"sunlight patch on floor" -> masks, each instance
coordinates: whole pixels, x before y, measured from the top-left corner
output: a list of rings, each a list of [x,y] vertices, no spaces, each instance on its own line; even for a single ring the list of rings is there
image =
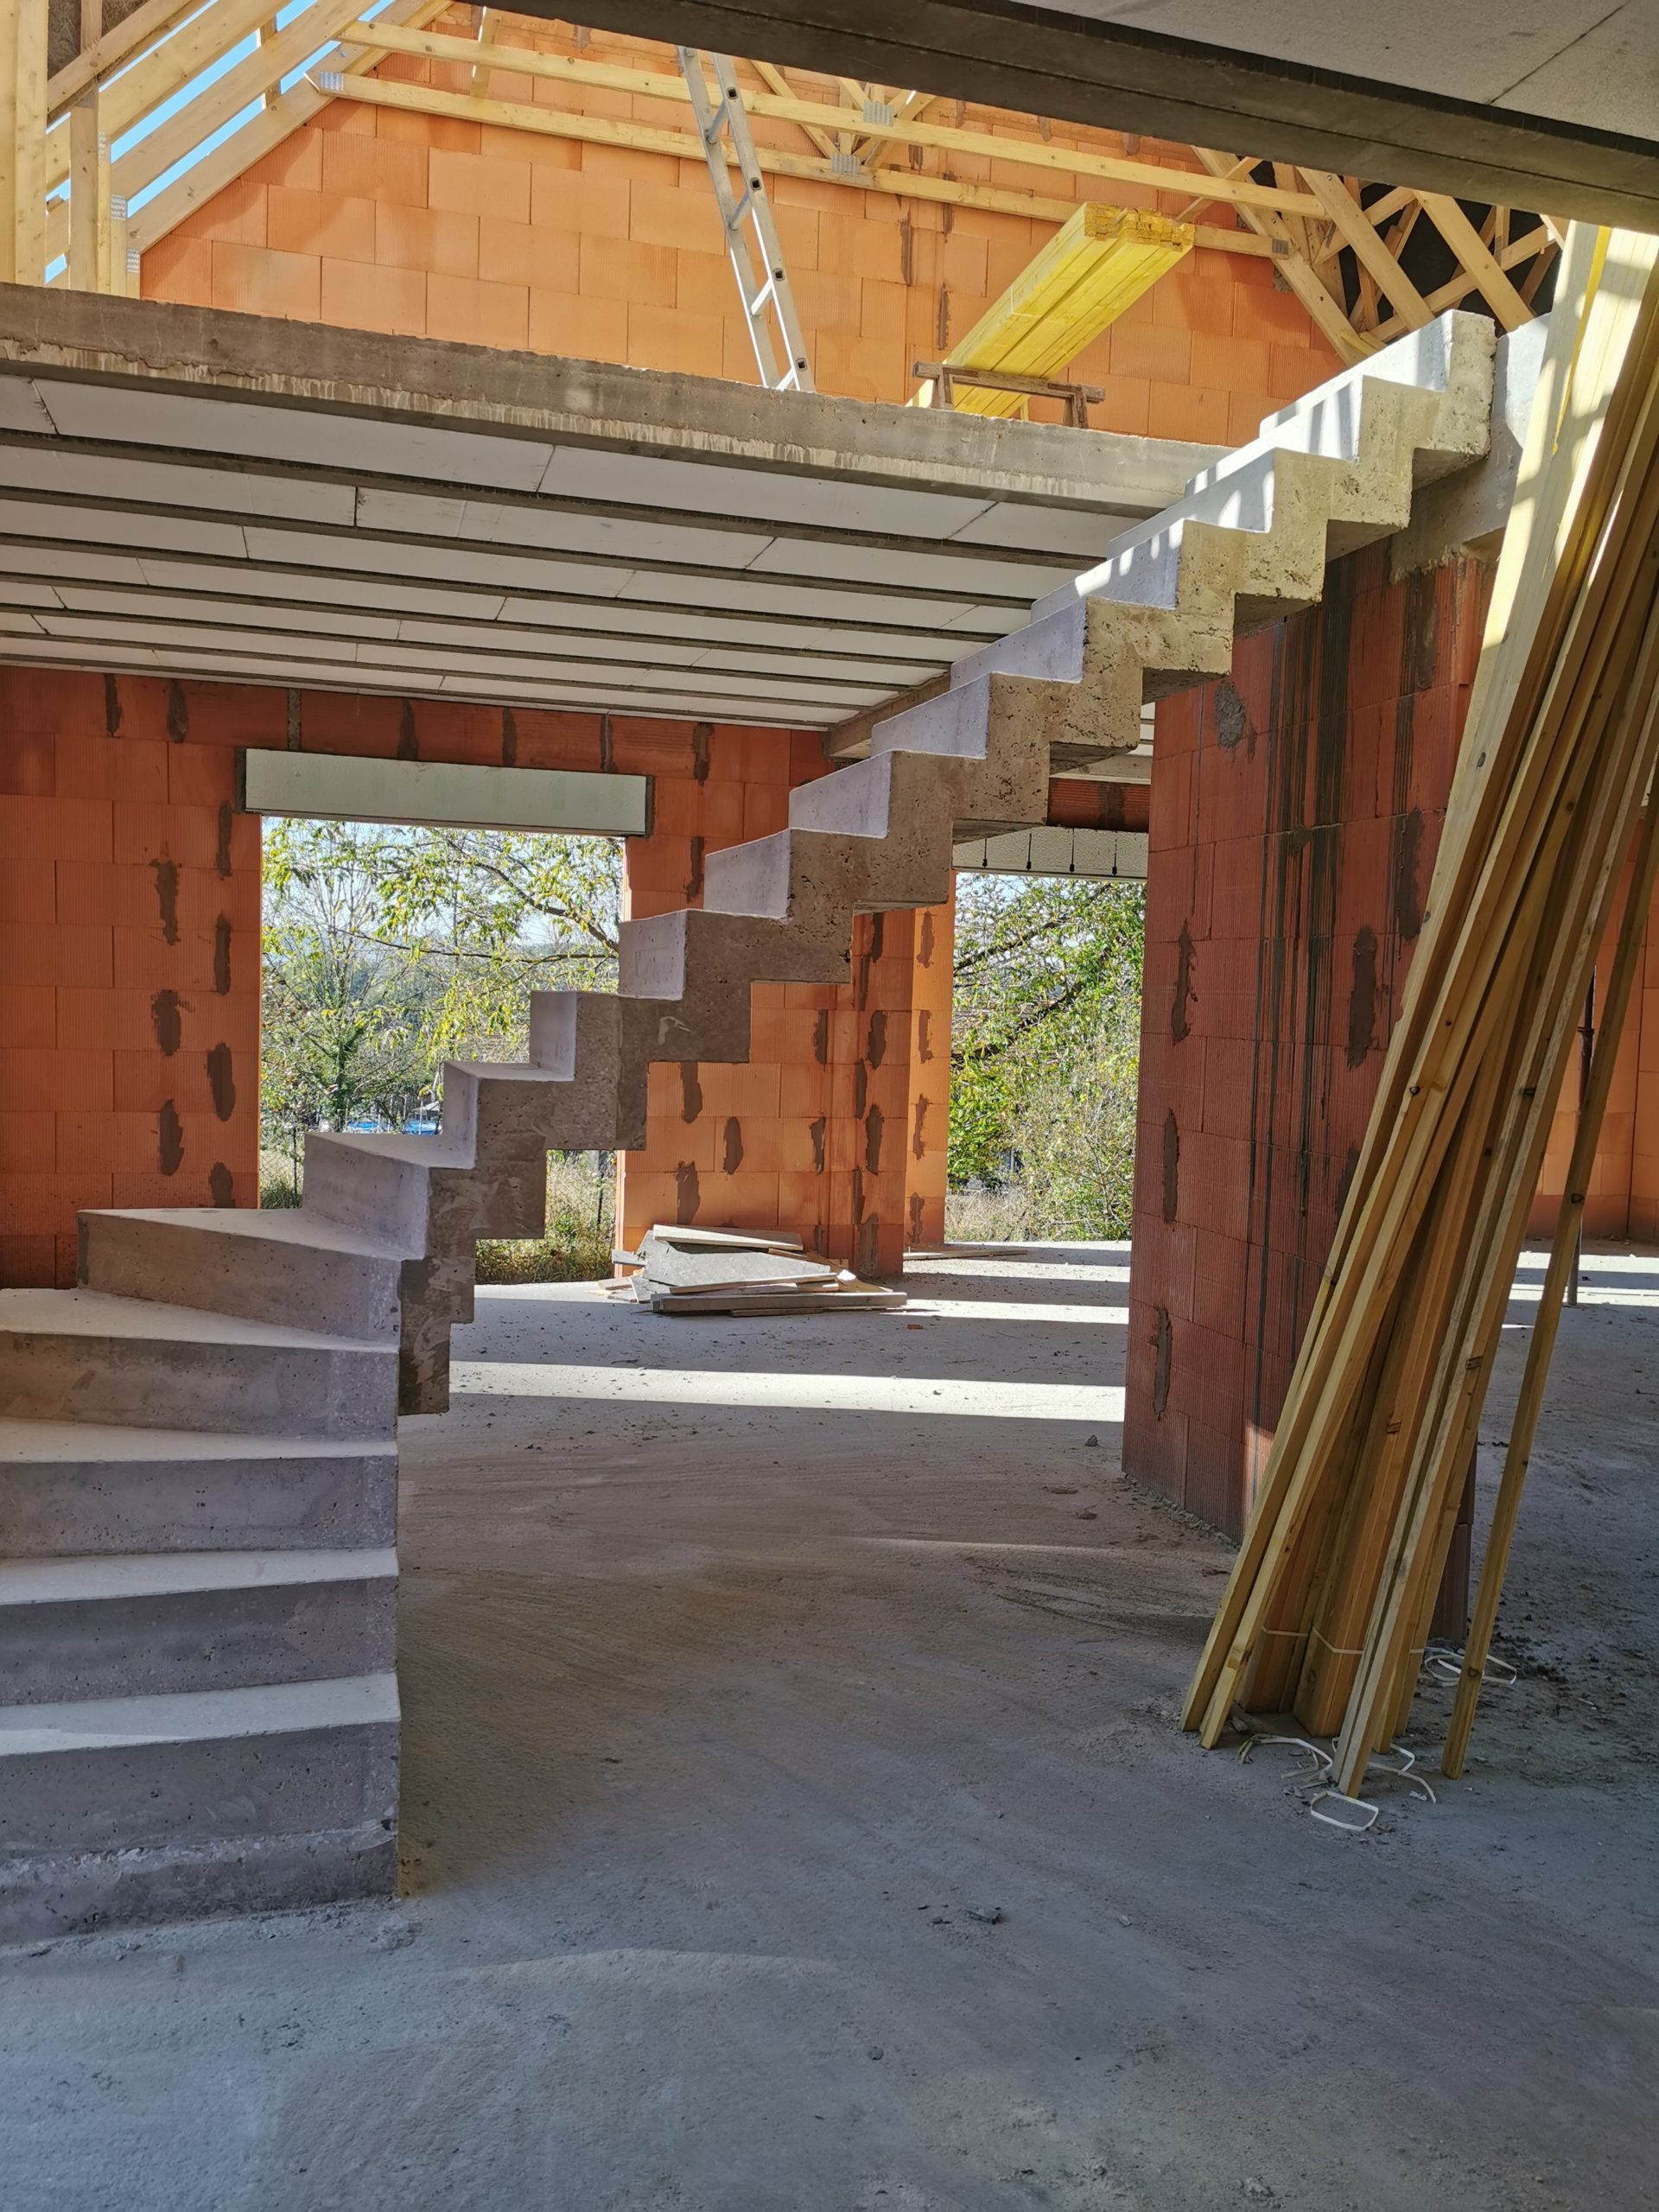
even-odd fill
[[[884,1414],[902,1414],[1032,1421],[1122,1423],[1124,1398],[1122,1387],[974,1381],[963,1378],[752,1372],[742,1374],[503,1361],[456,1363],[453,1386],[457,1395],[630,1402],[668,1407],[691,1404]]]

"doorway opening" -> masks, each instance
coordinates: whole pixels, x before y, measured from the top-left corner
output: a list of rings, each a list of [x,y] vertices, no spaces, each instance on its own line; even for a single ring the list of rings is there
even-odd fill
[[[957,878],[946,1231],[951,1242],[985,1243],[1127,1238],[1130,1232],[1144,950],[1145,884],[1134,880],[963,872]]]
[[[263,832],[260,1205],[295,1206],[303,1193],[304,1135],[312,1128],[430,1133],[438,1127],[443,1063],[456,1060],[515,1061],[527,1057],[531,994],[552,989],[614,990],[623,842],[613,837],[267,816]],[[594,1280],[609,1274],[613,1230],[613,1156],[607,1153],[550,1155],[547,1230],[543,1237],[480,1245],[480,1281]]]

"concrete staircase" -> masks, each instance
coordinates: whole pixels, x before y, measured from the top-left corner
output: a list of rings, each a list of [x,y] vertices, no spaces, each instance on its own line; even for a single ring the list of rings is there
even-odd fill
[[[1415,486],[1478,459],[1489,441],[1494,332],[1483,318],[1453,312],[1299,403],[1009,637],[956,664],[950,690],[877,725],[871,757],[793,793],[788,830],[709,858],[702,907],[624,925],[619,995],[546,995],[534,1001],[526,1065],[452,1064],[438,1136],[314,1135],[307,1147],[305,1205],[295,1211],[92,1211],[82,1216],[81,1289],[0,1294],[0,1942],[128,1919],[391,1893],[395,1879],[397,1713],[394,1656],[396,1414],[448,1405],[449,1329],[471,1315],[475,1243],[543,1230],[546,1151],[643,1144],[647,1068],[653,1060],[747,1058],[751,982],[845,981],[855,914],[944,901],[957,839],[1043,821],[1050,773],[1135,747],[1142,702],[1229,668],[1235,631],[1317,599],[1328,559],[1406,526]]]

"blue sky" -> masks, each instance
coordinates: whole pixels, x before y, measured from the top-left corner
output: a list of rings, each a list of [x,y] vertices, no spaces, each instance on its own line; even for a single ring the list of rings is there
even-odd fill
[[[250,33],[113,143],[111,159],[117,160],[138,145],[164,123],[181,111],[257,48],[257,34]],[[260,113],[260,103],[256,99],[227,120],[129,200],[129,213],[137,212]],[[280,79],[280,90],[287,92],[321,60],[337,50],[337,41],[328,38]],[[275,22],[283,30],[313,9],[316,0],[289,0],[276,10]],[[367,0],[358,12],[363,20],[373,20],[390,3],[390,0]],[[183,22],[194,22],[219,3],[219,0],[208,0]],[[66,264],[60,257],[45,272],[48,283],[62,272]],[[53,197],[67,196],[67,183]]]

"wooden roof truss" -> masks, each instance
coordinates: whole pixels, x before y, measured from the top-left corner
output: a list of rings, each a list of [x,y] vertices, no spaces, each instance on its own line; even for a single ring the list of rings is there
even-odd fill
[[[447,0],[391,0],[369,22],[359,0],[150,0],[48,79],[38,0],[0,0],[0,276],[125,290],[139,255],[336,97],[563,137],[702,158],[688,105],[685,130],[496,95],[504,78],[596,86],[657,104],[689,101],[680,74],[518,47],[501,10],[479,7],[474,37],[428,29]],[[1154,161],[1132,140],[1122,156],[1058,142],[1043,121],[966,128],[963,106],[925,93],[842,79],[802,86],[771,64],[751,64],[750,114],[792,125],[802,145],[760,148],[766,172],[1065,223],[1078,202],[955,175],[952,157],[1001,161],[1084,183],[1089,199],[1149,199],[1157,213],[1192,226],[1197,246],[1268,257],[1340,359],[1351,364],[1452,304],[1482,302],[1505,329],[1529,321],[1547,298],[1565,226],[1547,215],[1471,207],[1446,196],[1199,147]],[[431,85],[373,76],[374,65],[394,53],[431,63]]]

